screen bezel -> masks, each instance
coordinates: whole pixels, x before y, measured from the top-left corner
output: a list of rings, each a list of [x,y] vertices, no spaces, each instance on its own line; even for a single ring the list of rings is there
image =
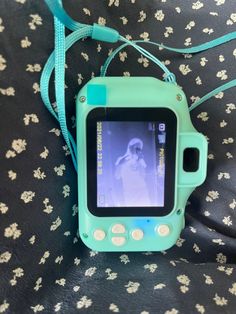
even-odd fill
[[[123,108],[119,107],[117,108],[97,107],[89,112],[86,119],[86,135],[87,177],[87,203],[88,209],[94,216],[101,217],[115,217],[162,216],[166,216],[173,210],[175,195],[175,180],[176,148],[177,126],[177,118],[174,112],[167,108]],[[165,156],[165,173],[164,196],[164,206],[134,207],[98,207],[97,204],[97,122],[101,121],[144,122],[165,122],[167,131],[166,133]]]

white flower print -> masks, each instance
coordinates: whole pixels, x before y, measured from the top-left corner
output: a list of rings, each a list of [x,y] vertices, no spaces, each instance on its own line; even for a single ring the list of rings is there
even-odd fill
[[[195,25],[195,21],[191,21],[186,25],[185,29],[187,30],[191,30]]]
[[[47,158],[49,154],[49,149],[48,151],[47,147],[44,146],[44,151],[40,153],[40,157],[43,159],[46,159]]]
[[[42,18],[37,14],[31,14],[30,17],[31,17],[31,21],[27,24],[29,25],[31,30],[34,30],[38,27],[36,26],[42,25]]]
[[[147,15],[143,10],[139,12],[140,19],[139,17],[138,22],[142,22],[146,19]]]
[[[2,18],[0,18],[0,33],[1,31],[2,33],[5,28],[2,24],[3,22]]]
[[[117,278],[117,273],[113,272],[112,271],[110,268],[108,268],[104,271],[108,274],[108,277],[105,279],[109,280],[113,280]]]
[[[163,21],[165,16],[165,15],[162,10],[157,10],[155,14],[155,16],[156,20],[161,21]]]
[[[152,273],[154,273],[158,267],[157,264],[146,264],[145,266],[144,264],[144,269],[146,269],[150,271]]]
[[[121,262],[125,264],[129,263],[130,261],[128,255],[124,254],[123,253],[120,257]]]
[[[49,203],[49,198],[45,198],[43,202],[43,203],[45,206],[46,207],[42,210],[46,213],[49,214],[53,211],[53,205],[52,207]]]
[[[205,313],[205,309],[203,305],[197,304],[196,303],[195,307],[199,313],[204,314]]]
[[[92,305],[92,301],[90,298],[89,300],[87,296],[82,296],[84,297],[81,297],[80,301],[77,302],[77,309],[86,308],[90,307]]]
[[[212,299],[215,301],[216,305],[222,306],[227,305],[228,301],[228,300],[223,297],[218,296],[218,294],[216,293],[214,298]]]
[[[63,190],[62,194],[64,195],[64,198],[68,197],[70,194],[70,189],[69,185],[65,185],[64,187],[63,185]]]
[[[78,292],[80,290],[80,286],[74,286],[73,289],[74,292]]]
[[[40,180],[44,180],[46,178],[46,174],[42,171],[41,172],[41,167],[39,167],[35,170],[33,170],[33,176],[38,179]]]
[[[35,291],[38,291],[42,286],[42,277],[39,277],[36,281],[34,288]]]
[[[179,311],[174,308],[172,308],[172,309],[165,312],[164,314],[179,314]]]
[[[58,218],[54,221],[53,221],[51,226],[50,227],[50,231],[54,231],[61,225],[62,221],[60,217],[56,217]]]
[[[102,26],[106,25],[106,19],[102,17],[99,17],[98,20],[98,24],[100,25],[104,25]]]
[[[61,309],[61,305],[62,307],[63,302],[61,302],[57,303],[54,307],[54,312],[59,312]]]
[[[55,280],[55,283],[61,286],[65,286],[66,282],[66,279],[64,278],[59,279]]]
[[[85,276],[92,277],[95,273],[97,269],[96,267],[91,267],[85,271]]]
[[[53,133],[57,136],[60,136],[61,132],[61,130],[54,128],[52,129],[48,132]]]
[[[12,181],[16,179],[17,175],[17,173],[11,170],[8,171],[8,176]]]
[[[18,224],[16,223],[14,223],[9,226],[10,227],[5,228],[4,236],[8,238],[13,238],[14,240],[20,237],[21,235],[21,231],[22,230],[18,229]]]
[[[213,280],[212,279],[209,275],[203,274],[203,275],[205,278],[205,283],[209,285],[212,285],[213,284]]]
[[[38,304],[34,306],[29,307],[33,310],[34,313],[41,312],[44,310],[44,306],[39,304]]]
[[[109,307],[109,310],[115,313],[119,313],[119,309],[118,306],[113,303],[111,303]]]
[[[224,254],[223,256],[223,253],[218,253],[216,257],[216,261],[219,263],[223,264],[227,262],[227,258]]]
[[[89,57],[87,53],[81,52],[81,55],[86,62],[89,61]]]
[[[32,246],[35,242],[36,236],[34,235],[29,239],[29,242]]]
[[[26,36],[25,38],[21,40],[21,47],[23,48],[27,48],[31,46],[31,43],[28,37]]]
[[[15,89],[13,87],[9,87],[5,89],[1,88],[0,87],[0,92],[2,95],[11,96],[15,96]]]
[[[7,251],[3,253],[0,255],[0,264],[3,263],[8,263],[11,258],[12,254],[9,252]]]
[[[230,216],[225,216],[222,221],[223,221],[224,224],[228,226],[231,226],[232,224],[231,216],[229,215]]]
[[[181,64],[179,67],[180,72],[184,75],[186,75],[192,71],[189,67],[189,65]]]
[[[39,123],[39,120],[36,114],[25,114],[24,118],[23,119],[25,125],[29,125],[31,123],[29,122],[35,123]]]
[[[4,203],[0,202],[0,212],[1,214],[5,214],[8,210],[8,206]]]
[[[231,203],[230,202],[229,206],[231,209],[235,209],[236,207],[236,201],[234,198]]]
[[[61,165],[57,167],[55,165],[54,170],[58,176],[63,176],[64,174],[64,170],[65,172],[66,168],[64,164],[61,164]]]
[[[186,275],[180,275],[176,277],[178,278],[177,279],[180,283],[188,286],[190,284],[190,280],[188,276]]]
[[[192,4],[192,9],[197,10],[201,9],[204,5],[202,2],[198,1]]]
[[[74,260],[74,263],[77,267],[79,265],[81,260],[80,259],[76,257]]]
[[[128,293],[136,293],[138,290],[140,286],[140,283],[136,282],[129,281],[127,285],[124,286],[128,289],[126,289]]]
[[[33,201],[33,199],[35,196],[35,192],[31,191],[24,191],[21,195],[21,200],[25,201],[24,202],[24,203],[28,203]]]
[[[2,304],[0,304],[0,313],[4,313],[9,307],[10,304],[6,302],[8,301],[4,300]]]
[[[138,62],[142,64],[145,68],[149,66],[149,60],[141,55],[141,56],[142,57],[138,58]]]
[[[13,287],[14,286],[17,284],[17,278],[20,278],[24,276],[24,270],[20,267],[19,267],[13,270],[13,277],[10,281],[10,283]]]
[[[0,71],[3,71],[6,67],[6,60],[1,54],[0,56]]]
[[[214,202],[212,201],[219,198],[219,192],[217,191],[209,191],[207,196],[206,199],[207,202]]]
[[[226,80],[228,78],[227,71],[226,70],[222,70],[217,72],[216,77],[221,79],[222,80]]]
[[[230,293],[236,296],[236,283],[235,281],[232,285],[232,287],[228,289]]]
[[[165,287],[166,287],[166,285],[162,283],[160,283],[154,286],[154,290],[155,290],[159,289],[157,290],[162,289]]]
[[[226,104],[227,109],[226,110],[225,109],[226,113],[230,114],[232,111],[236,109],[236,105],[232,103],[228,103],[230,104]]]
[[[119,52],[119,57],[120,61],[124,62],[127,58],[127,52],[125,51],[121,52]]]
[[[50,255],[50,252],[49,251],[45,251],[43,256],[40,260],[39,264],[45,264],[46,260]]]
[[[149,33],[148,32],[144,32],[140,34],[140,38],[142,38],[144,40],[149,41],[150,40],[149,35]]]
[[[86,15],[91,16],[91,13],[89,9],[85,8],[83,8],[83,11]]]
[[[198,118],[205,122],[209,120],[209,117],[207,112],[201,112],[201,113],[197,115],[197,119]]]

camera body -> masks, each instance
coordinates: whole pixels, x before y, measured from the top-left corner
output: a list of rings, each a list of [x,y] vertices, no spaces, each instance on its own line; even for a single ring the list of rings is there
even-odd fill
[[[161,81],[151,77],[97,77],[90,80],[80,91],[76,100],[78,165],[79,235],[86,246],[97,251],[159,251],[166,250],[175,244],[185,224],[184,214],[187,200],[195,188],[205,181],[207,166],[207,142],[205,137],[196,131],[191,122],[186,98],[181,88],[174,84]]]

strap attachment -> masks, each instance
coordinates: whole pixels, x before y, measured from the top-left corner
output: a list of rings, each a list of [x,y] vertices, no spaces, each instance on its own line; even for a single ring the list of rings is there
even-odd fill
[[[92,39],[93,39],[106,42],[114,43],[118,41],[120,37],[119,33],[115,29],[104,26],[95,23],[93,24],[92,37],[91,35]]]

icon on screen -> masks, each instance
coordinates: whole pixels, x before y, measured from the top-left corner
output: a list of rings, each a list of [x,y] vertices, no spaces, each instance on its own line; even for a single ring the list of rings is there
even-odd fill
[[[165,131],[165,124],[164,123],[160,123],[159,126],[159,131]]]

